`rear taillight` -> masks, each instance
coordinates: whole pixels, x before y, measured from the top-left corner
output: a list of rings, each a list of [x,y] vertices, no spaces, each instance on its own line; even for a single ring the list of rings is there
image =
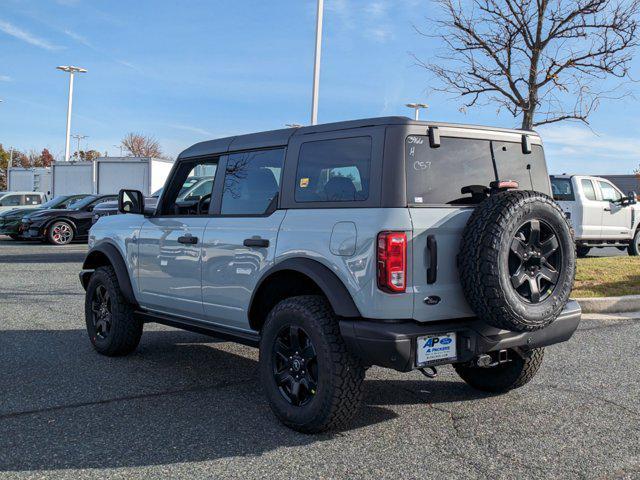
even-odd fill
[[[377,251],[377,263],[378,285],[382,290],[394,293],[406,292],[406,283],[407,269],[406,265],[407,239],[406,233],[402,232],[382,232],[378,234]]]

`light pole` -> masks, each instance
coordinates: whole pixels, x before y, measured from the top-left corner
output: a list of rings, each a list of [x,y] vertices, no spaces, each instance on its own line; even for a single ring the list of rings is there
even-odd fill
[[[84,139],[89,137],[85,135],[76,134],[71,136],[76,139],[78,143],[77,151],[78,153],[78,158],[80,155],[80,141]]]
[[[122,144],[116,145],[115,144],[111,146],[114,146],[112,147],[119,148],[120,152],[120,157],[122,157],[122,151],[123,149]]]
[[[427,104],[419,103],[410,103],[406,104],[406,107],[411,108],[415,110],[415,120],[418,121],[419,119],[419,115],[420,109],[427,109],[428,105]]]
[[[67,114],[66,136],[65,149],[65,161],[69,162],[70,146],[70,133],[71,121],[72,105],[73,89],[74,73],[85,73],[88,71],[83,68],[72,66],[58,66],[57,69],[66,72],[70,74],[69,87],[68,107]]]
[[[317,5],[316,41],[315,48],[315,55],[313,79],[312,99],[311,120],[311,125],[317,125],[318,107],[319,86],[322,43],[323,8],[324,0],[318,0]]]

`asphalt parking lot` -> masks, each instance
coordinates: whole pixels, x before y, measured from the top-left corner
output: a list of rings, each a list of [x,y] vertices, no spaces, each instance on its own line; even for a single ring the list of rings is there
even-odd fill
[[[302,435],[284,428],[273,418],[257,380],[257,350],[229,343],[218,343],[207,337],[153,325],[147,327],[138,352],[126,358],[105,358],[94,353],[84,332],[83,291],[76,276],[87,246],[76,244],[62,248],[0,239],[0,478],[186,478],[528,478],[640,478],[640,370],[638,366],[640,320],[628,317],[586,319],[572,341],[549,349],[541,371],[530,385],[504,396],[489,396],[472,391],[448,368],[441,369],[438,380],[425,380],[419,373],[401,374],[373,367],[367,374],[365,407],[350,430],[319,436]]]

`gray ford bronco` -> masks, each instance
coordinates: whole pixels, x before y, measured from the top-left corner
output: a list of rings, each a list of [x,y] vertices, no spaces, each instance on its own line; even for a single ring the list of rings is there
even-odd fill
[[[450,364],[465,382],[479,390],[501,393],[522,386],[533,378],[542,362],[544,347],[568,340],[579,325],[581,311],[569,298],[575,275],[575,246],[567,219],[553,199],[541,141],[536,132],[415,121],[399,117],[360,120],[251,134],[199,143],[180,153],[156,208],[145,208],[142,193],[123,189],[118,197],[121,214],[102,218],[90,229],[89,250],[80,277],[86,291],[85,316],[90,341],[99,353],[112,356],[129,354],[138,346],[145,322],[155,322],[259,347],[259,372],[264,391],[276,416],[289,427],[306,433],[345,427],[361,403],[365,373],[372,364],[405,372],[417,369],[432,377],[436,366]],[[187,200],[178,198],[185,179],[197,175],[214,177],[207,190]]]

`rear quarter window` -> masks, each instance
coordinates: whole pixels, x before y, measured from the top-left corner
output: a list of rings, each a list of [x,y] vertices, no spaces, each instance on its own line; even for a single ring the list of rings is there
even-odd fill
[[[575,201],[575,196],[571,179],[565,178],[551,178],[552,193],[554,200],[559,201]]]
[[[296,175],[295,194],[295,202],[354,202],[367,200],[369,195],[372,143],[371,136],[340,139],[324,140],[303,143],[300,150]]]

